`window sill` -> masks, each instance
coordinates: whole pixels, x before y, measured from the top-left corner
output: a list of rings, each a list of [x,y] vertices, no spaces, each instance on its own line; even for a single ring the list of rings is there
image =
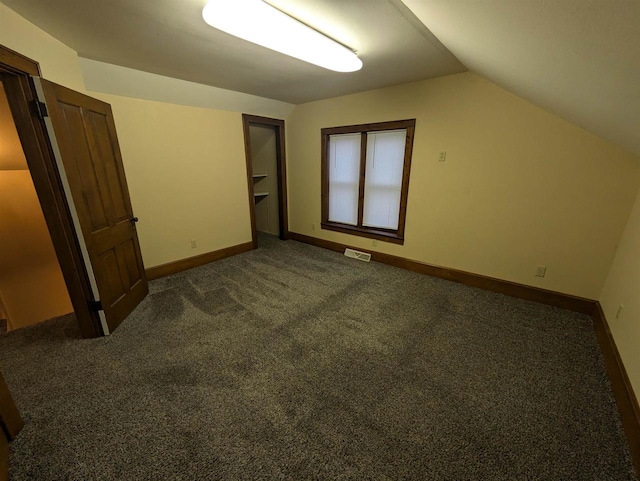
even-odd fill
[[[364,237],[397,244],[404,244],[404,237],[395,232],[380,230],[373,228],[359,227],[330,222],[324,222],[320,224],[322,229],[344,233],[357,236]]]

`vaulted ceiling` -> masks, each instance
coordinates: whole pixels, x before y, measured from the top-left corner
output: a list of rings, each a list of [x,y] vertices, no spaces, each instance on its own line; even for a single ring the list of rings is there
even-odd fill
[[[541,107],[567,120],[640,155],[640,0],[403,0],[422,22],[467,68]]]
[[[271,4],[355,50],[364,63],[362,71],[338,74],[282,55],[218,31],[205,24],[200,13],[207,0],[55,0],[1,0],[11,8],[87,58],[172,77],[294,103],[299,103],[460,72],[468,69],[555,114],[640,155],[640,0],[266,0]]]

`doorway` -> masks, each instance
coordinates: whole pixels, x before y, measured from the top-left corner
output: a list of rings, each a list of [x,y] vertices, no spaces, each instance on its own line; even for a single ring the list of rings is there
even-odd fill
[[[43,120],[42,105],[38,100],[33,78],[40,78],[41,72],[38,63],[12,50],[0,45],[0,78],[28,167],[30,175],[66,285],[67,289],[80,330],[83,337],[97,337],[104,334],[98,312],[91,308],[89,301],[92,297],[89,279],[78,244],[78,240],[72,221],[51,145]]]
[[[73,307],[39,201],[2,82],[0,80],[0,333],[17,329],[73,312]]]
[[[137,218],[133,214],[112,112],[110,105],[42,78],[38,63],[0,44],[0,77],[34,186],[76,317],[83,337],[97,337],[110,334],[149,292],[136,229]]]
[[[253,247],[257,248],[261,240],[266,242],[277,237],[282,240],[288,239],[288,222],[286,184],[286,162],[284,121],[282,120],[243,114],[243,122],[245,141],[251,225]]]

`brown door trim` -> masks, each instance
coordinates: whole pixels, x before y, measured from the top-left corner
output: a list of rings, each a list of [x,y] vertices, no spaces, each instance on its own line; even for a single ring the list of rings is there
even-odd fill
[[[270,118],[246,114],[242,115],[243,122],[244,140],[247,170],[247,179],[249,195],[250,218],[251,226],[253,247],[258,248],[257,235],[254,194],[252,161],[250,141],[250,125],[266,125],[276,127],[276,148],[278,179],[278,196],[279,208],[280,240],[287,240],[289,237],[286,169],[285,125],[284,120]]]
[[[592,316],[596,335],[609,376],[611,385],[619,411],[623,428],[626,435],[632,460],[637,473],[640,473],[640,407],[619,352],[600,302],[598,301]]]
[[[104,335],[98,313],[90,308],[89,301],[93,299],[90,283],[74,228],[50,142],[43,119],[39,119],[32,111],[32,102],[37,101],[35,86],[30,76],[39,70],[38,63],[0,45],[0,78],[3,82],[11,110],[35,187],[52,240],[56,253],[83,337],[96,337]]]
[[[3,67],[3,69],[11,71],[18,74],[25,74],[37,76],[41,76],[41,73],[39,63],[0,44],[0,63]]]
[[[9,459],[9,446],[8,442],[4,436],[0,432],[0,481],[8,481]]]
[[[15,404],[8,387],[1,373],[0,374],[0,436],[5,436],[8,441],[13,441],[24,426],[24,423]]]

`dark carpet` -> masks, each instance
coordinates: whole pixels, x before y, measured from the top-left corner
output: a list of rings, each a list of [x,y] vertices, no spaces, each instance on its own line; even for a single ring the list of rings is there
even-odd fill
[[[15,480],[636,480],[616,407],[589,317],[484,291],[374,263],[365,263],[303,244],[261,237],[261,249],[150,283],[151,293],[111,337],[81,341],[72,315],[0,336],[0,365],[25,420],[25,428],[12,446],[11,477]]]

